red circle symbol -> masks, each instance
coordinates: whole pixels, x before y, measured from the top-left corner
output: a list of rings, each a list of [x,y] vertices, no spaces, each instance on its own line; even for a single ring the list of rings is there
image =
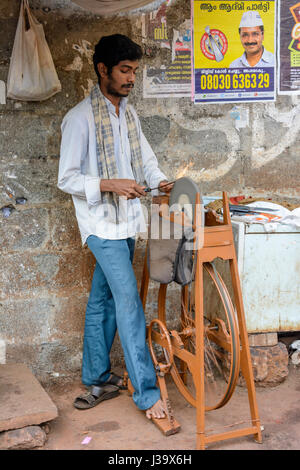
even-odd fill
[[[206,33],[204,33],[201,39],[200,44],[200,48],[205,57],[211,60],[215,60],[215,57],[211,43],[213,40],[223,55],[225,55],[227,51],[228,47],[228,41],[224,33],[221,31],[217,29],[211,29],[210,32],[210,36]]]

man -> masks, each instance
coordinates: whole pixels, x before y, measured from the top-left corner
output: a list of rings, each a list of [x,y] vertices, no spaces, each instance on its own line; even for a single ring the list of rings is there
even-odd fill
[[[231,63],[229,67],[231,68],[244,67],[270,67],[274,66],[274,55],[270,52],[266,51],[263,45],[264,35],[264,26],[260,14],[254,11],[248,11],[243,14],[239,27],[239,31],[241,42],[245,51],[242,56]]]
[[[72,196],[83,244],[87,244],[97,260],[91,290],[86,310],[82,368],[82,382],[89,390],[75,399],[74,406],[81,409],[91,408],[102,401],[116,396],[123,387],[122,378],[112,373],[109,356],[117,328],[122,345],[127,370],[134,389],[133,399],[139,409],[146,410],[147,417],[161,418],[165,416],[159,390],[156,385],[156,376],[145,338],[145,318],[132,265],[134,249],[134,238],[136,233],[146,231],[146,227],[140,199],[146,196],[144,181],[152,188],[167,184],[166,176],[159,170],[157,160],[141,129],[139,120],[133,108],[127,104],[127,97],[134,86],[136,74],[142,54],[141,48],[126,36],[117,34],[100,38],[93,57],[98,84],[93,87],[90,95],[67,113],[62,122],[62,136],[58,183],[58,187]],[[170,186],[164,186],[164,192],[170,192]]]

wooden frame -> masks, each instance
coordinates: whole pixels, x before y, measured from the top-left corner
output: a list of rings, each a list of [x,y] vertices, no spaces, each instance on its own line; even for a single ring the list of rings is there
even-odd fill
[[[178,381],[178,376],[170,363],[166,365],[155,363],[162,399],[169,408],[168,416],[164,419],[153,420],[165,435],[169,435],[179,431],[180,425],[175,419],[169,403],[165,379],[165,375],[170,372],[180,392],[196,409],[196,448],[202,450],[206,448],[207,444],[228,439],[249,435],[253,435],[257,442],[262,442],[261,429],[256,397],[249,345],[244,312],[243,303],[231,222],[227,194],[223,191],[223,220],[221,224],[212,213],[206,214],[205,227],[195,237],[197,244],[197,238],[202,237],[202,242],[196,247],[197,253],[195,279],[195,337],[196,341],[195,354],[186,350],[177,331],[168,332],[166,325],[165,309],[167,284],[160,284],[158,299],[158,318],[153,321],[160,325],[160,333],[152,329],[152,321],[148,328],[150,351],[152,341],[161,345],[168,353],[169,357],[176,356],[183,359],[192,373],[196,389],[196,396],[193,401]],[[239,367],[245,379],[251,416],[251,426],[218,434],[205,435],[205,411],[204,364],[204,330],[203,307],[203,263],[214,261],[215,257],[229,262],[240,341],[240,358]],[[140,292],[142,302],[145,310],[149,281],[146,252]],[[200,194],[196,196],[196,208],[194,222],[195,229],[201,229],[199,220],[196,219],[200,206]],[[182,287],[182,300],[186,301],[186,288]],[[163,197],[155,203],[167,203],[167,198]]]

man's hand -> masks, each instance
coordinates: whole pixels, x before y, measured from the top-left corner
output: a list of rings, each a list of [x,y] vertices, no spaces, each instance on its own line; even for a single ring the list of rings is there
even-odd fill
[[[120,196],[122,196],[128,199],[132,199],[139,198],[148,194],[144,192],[145,186],[140,186],[135,180],[127,179],[101,179],[100,188],[101,192],[107,192],[105,191],[113,192]]]
[[[163,192],[167,194],[169,194],[171,191],[173,187],[174,183],[169,183],[169,185],[167,180],[164,180],[159,183],[159,191]]]

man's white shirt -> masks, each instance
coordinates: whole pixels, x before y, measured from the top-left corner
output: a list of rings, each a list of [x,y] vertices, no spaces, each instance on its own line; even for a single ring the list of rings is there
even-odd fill
[[[273,67],[275,64],[274,55],[270,52],[265,49],[264,49],[263,53],[259,61],[254,67]],[[247,67],[251,67],[251,66],[248,62],[246,57],[246,53],[244,52],[242,56],[234,61],[230,64],[229,68]]]
[[[63,191],[72,195],[74,206],[83,245],[90,234],[101,238],[112,239],[123,239],[132,237],[141,232],[146,232],[147,228],[144,211],[139,198],[128,200],[122,197],[119,198],[119,224],[115,224],[115,218],[108,209],[101,201],[100,180],[96,147],[96,136],[95,125],[90,96],[79,103],[66,114],[61,125],[62,135],[58,179],[58,187]],[[131,164],[131,156],[125,112],[127,104],[127,98],[122,98],[118,117],[114,105],[104,96],[108,106],[110,118],[113,131],[115,155],[119,178],[134,179]],[[138,117],[131,106],[135,118],[140,136],[143,167],[146,182],[149,187],[157,187],[159,183],[168,178],[159,170],[157,159],[142,131]]]

